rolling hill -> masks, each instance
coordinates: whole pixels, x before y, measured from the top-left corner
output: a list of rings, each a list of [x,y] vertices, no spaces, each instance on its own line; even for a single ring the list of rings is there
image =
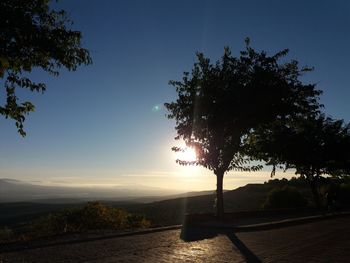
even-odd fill
[[[114,199],[102,198],[95,198],[109,205],[127,210],[128,212],[142,214],[152,221],[153,225],[158,226],[177,224],[183,223],[185,213],[210,213],[214,212],[215,196],[213,191],[205,191],[201,192],[195,192],[166,196],[158,196],[138,197],[115,201]],[[57,199],[44,199],[28,202],[12,202],[10,203],[0,202],[0,225],[9,224],[13,225],[19,223],[37,218],[48,213],[68,208],[83,206],[89,200],[80,198],[66,199],[59,198]],[[285,185],[288,181],[260,184],[251,184],[232,190],[224,192],[225,211],[230,212],[259,210],[264,202],[269,192],[275,187],[279,185]],[[310,190],[306,184],[302,184],[298,186],[298,190],[303,192],[303,195],[311,199]]]

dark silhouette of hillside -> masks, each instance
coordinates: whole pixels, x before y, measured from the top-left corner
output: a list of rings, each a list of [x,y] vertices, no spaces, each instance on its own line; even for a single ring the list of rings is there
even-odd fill
[[[124,208],[131,212],[143,214],[156,225],[162,225],[183,224],[185,214],[208,213],[215,213],[214,193],[209,195],[196,196],[185,198],[179,198],[150,203],[141,205],[137,204],[126,205]],[[307,201],[307,206],[311,208],[315,207],[314,201],[312,195],[308,182],[302,178],[293,178],[290,180],[284,179],[280,180],[276,179],[272,180],[263,184],[250,184],[224,193],[225,207],[225,211],[229,212],[254,211],[261,211],[269,193],[274,189],[278,188],[282,188],[287,186],[295,188]],[[350,192],[347,187],[343,187],[343,191],[339,196],[339,203],[348,207]],[[335,181],[338,185],[342,183],[348,186],[349,182],[336,179],[328,179]],[[325,179],[320,186],[326,189],[329,185],[329,181]]]
[[[184,194],[180,197],[176,196],[168,196],[169,199],[146,203],[136,202],[134,201],[141,201],[141,198],[134,199],[126,201],[117,201],[105,200],[104,202],[115,207],[119,207],[125,209],[130,212],[143,214],[156,225],[161,225],[182,224],[185,213],[210,213],[214,211],[214,191],[204,191],[202,192],[193,192]],[[0,216],[0,225],[11,225],[31,220],[43,215],[53,212],[62,210],[66,208],[71,208],[83,206],[86,201],[79,199],[50,199],[40,200],[36,202],[22,202],[0,203],[0,208],[3,212]],[[255,184],[250,184],[231,191],[225,191],[224,196],[226,202],[225,207],[227,211],[255,210],[260,208],[268,193],[274,187],[269,185]],[[167,197],[145,197],[144,201],[158,199]]]
[[[189,193],[187,197],[180,197],[146,203],[138,203],[130,201],[118,201],[104,200],[102,202],[117,208],[122,208],[129,212],[144,215],[151,221],[153,226],[162,226],[178,224],[183,224],[186,213],[214,213],[214,192],[204,191],[195,196],[195,192]],[[273,189],[288,186],[293,187],[299,191],[308,201],[308,208],[314,205],[311,191],[307,182],[303,178],[288,180],[284,179],[280,180],[276,179],[263,184],[250,184],[224,193],[225,205],[226,212],[255,211],[261,211],[268,195]],[[54,203],[36,203],[30,202],[4,203],[0,203],[0,210],[4,212],[0,214],[0,225],[14,225],[37,218],[42,215],[68,208],[80,207],[87,203],[82,201],[64,203],[64,198],[60,203],[56,199]],[[344,199],[348,199],[350,191],[345,191],[338,197]],[[151,197],[152,200],[158,197]],[[324,186],[327,186],[326,181]]]
[[[182,224],[186,213],[192,214],[195,213],[215,213],[214,200],[214,191],[213,194],[200,196],[196,196],[185,198],[179,198],[144,204],[132,204],[125,207],[128,211],[143,214],[148,218],[156,225],[161,225]],[[289,182],[286,180],[279,183],[273,179],[270,183],[260,184],[250,184],[224,193],[225,207],[225,211],[229,212],[261,210],[264,203],[270,191],[281,184],[283,185]],[[298,189],[311,203],[311,193],[307,184],[301,184]],[[293,181],[288,183],[293,185]]]

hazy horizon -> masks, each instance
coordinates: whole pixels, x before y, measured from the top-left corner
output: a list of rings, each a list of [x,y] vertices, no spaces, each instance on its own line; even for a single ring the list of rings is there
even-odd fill
[[[128,188],[128,189],[144,187],[150,189],[150,188],[175,191],[181,193],[181,192],[198,191],[215,190],[216,184],[216,179],[215,175],[203,168],[195,167],[183,167],[184,171],[178,174],[174,173],[162,173],[160,172],[152,174],[131,174],[119,175],[117,178],[113,177],[102,177],[90,175],[84,177],[83,183],[80,176],[40,177],[31,176],[30,178],[17,176],[9,177],[1,177],[0,179],[11,180],[32,184],[45,186],[84,187],[115,188],[117,189]],[[271,170],[266,170],[255,172],[230,172],[224,176],[224,189],[232,190],[250,183],[263,183],[271,179],[278,179],[285,178],[289,179],[296,175],[291,171],[284,172],[282,171],[277,171],[275,176],[271,178]]]
[[[85,201],[98,200],[122,201],[133,202],[150,202],[176,198],[181,197],[185,194],[201,195],[215,192],[215,181],[206,189],[189,187],[185,188],[167,188],[162,184],[155,186],[153,181],[147,180],[148,184],[144,184],[140,183],[130,184],[130,175],[126,180],[127,184],[114,184],[108,181],[102,184],[103,180],[88,181],[84,183],[74,183],[67,181],[58,181],[20,180],[13,178],[0,178],[0,203],[25,202],[30,202],[59,203],[64,202],[73,203]],[[250,179],[240,180],[244,175],[237,178],[231,175],[224,189],[228,191],[254,183],[263,183],[268,180],[254,180]],[[273,178],[282,178],[280,174]],[[184,182],[181,181],[177,183],[184,185]]]

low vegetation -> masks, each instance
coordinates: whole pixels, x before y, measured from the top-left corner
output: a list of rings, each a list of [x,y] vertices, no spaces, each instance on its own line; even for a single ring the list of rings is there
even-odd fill
[[[263,206],[264,209],[274,209],[295,208],[306,207],[308,203],[307,199],[295,188],[290,186],[285,186],[283,187],[277,187],[272,190],[269,194]]]
[[[3,227],[1,228],[0,229],[0,242],[3,241],[7,241],[12,239],[14,234],[12,230],[13,229],[11,229],[7,227]]]
[[[142,204],[143,203],[98,202],[67,204],[14,203],[0,203],[0,225],[8,227],[0,227],[0,240],[7,240],[23,235],[21,239],[33,237],[66,233],[105,230],[119,230],[182,224],[186,213],[214,213],[213,194],[197,196],[184,197]],[[262,184],[249,184],[231,191],[225,191],[224,195],[225,203],[225,210],[229,212],[254,211],[265,209],[295,208],[307,206],[311,208],[316,207],[307,180],[301,177],[289,179],[274,179]],[[320,181],[319,189],[324,205],[326,205],[326,193],[330,191],[330,184],[335,194],[336,207],[340,209],[350,207],[350,178],[326,178]]]
[[[84,232],[92,230],[119,230],[150,227],[150,221],[143,217],[145,216],[129,213],[124,210],[108,206],[98,202],[89,202],[87,205],[81,208],[73,208],[50,214],[35,221],[32,225],[32,234],[41,236],[46,235],[53,235],[65,233],[80,232]]]
[[[345,205],[349,205],[350,203],[350,183],[345,184],[345,183],[340,185],[339,194],[339,199],[341,203]]]

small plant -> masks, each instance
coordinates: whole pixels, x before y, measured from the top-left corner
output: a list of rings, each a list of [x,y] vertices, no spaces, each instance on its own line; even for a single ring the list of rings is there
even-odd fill
[[[307,206],[307,201],[303,196],[296,188],[288,186],[283,186],[285,187],[277,187],[270,191],[264,204],[263,203],[263,208],[266,209],[273,209],[290,208],[294,208],[303,207]]]

